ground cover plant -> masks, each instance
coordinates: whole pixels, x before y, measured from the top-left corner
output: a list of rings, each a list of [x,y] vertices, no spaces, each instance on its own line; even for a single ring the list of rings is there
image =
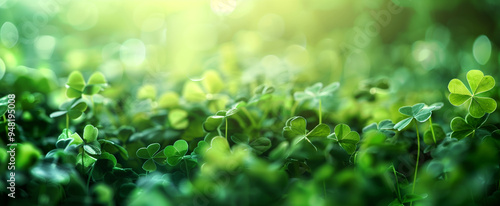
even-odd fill
[[[102,2],[98,1],[50,1],[50,7],[44,4],[27,6],[23,1],[0,1],[0,62],[0,148],[1,200],[8,205],[358,205],[498,205],[500,200],[500,116],[496,106],[500,98],[498,36],[500,3],[492,2],[458,1],[451,3],[402,1],[322,1],[199,0],[189,1]],[[457,13],[466,16],[447,21]],[[36,28],[30,37],[27,28]],[[19,13],[34,19],[19,17]]]

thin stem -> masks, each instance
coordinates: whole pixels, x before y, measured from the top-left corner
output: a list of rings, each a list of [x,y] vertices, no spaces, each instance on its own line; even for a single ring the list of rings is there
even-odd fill
[[[319,124],[322,124],[322,105],[321,98],[319,98],[319,111],[318,109],[319,115]]]
[[[226,117],[225,120],[225,136],[227,140],[228,135],[227,137],[228,129],[228,117]]]
[[[183,158],[185,165],[186,172],[188,180],[190,180],[189,170],[187,164],[187,162],[185,158]]]
[[[67,136],[69,137],[70,136],[69,127],[69,115],[70,114],[66,113],[66,124]]]
[[[5,123],[5,130],[8,137],[8,127],[7,120],[5,114],[1,117],[3,117],[3,123]]]
[[[87,185],[87,194],[89,191],[89,187],[91,176],[92,176],[93,170],[95,166],[95,165],[91,168],[90,172],[88,176]]]
[[[437,142],[435,136],[435,134],[433,128],[432,117],[430,117],[429,120],[430,128],[432,135],[434,143],[435,145]]]
[[[243,111],[250,121],[252,126],[254,127],[256,125],[256,121],[255,120],[249,111],[244,107],[242,107],[242,111]]]
[[[413,181],[412,192],[412,194],[414,194],[416,182],[416,180],[418,169],[419,160],[420,152],[420,141],[418,128],[418,124],[415,120],[416,131],[417,137],[417,157],[415,169]],[[412,202],[410,202],[410,206],[412,206]]]
[[[398,198],[399,201],[402,202],[401,198],[401,194],[400,192],[398,179],[395,169],[394,165],[392,165],[392,168],[395,179],[396,185],[396,187]]]

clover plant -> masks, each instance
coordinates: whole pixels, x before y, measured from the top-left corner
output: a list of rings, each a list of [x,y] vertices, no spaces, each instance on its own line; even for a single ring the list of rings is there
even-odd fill
[[[137,150],[136,155],[138,157],[142,159],[146,159],[141,168],[148,172],[152,172],[156,170],[157,168],[156,164],[164,165],[165,157],[166,159],[164,152],[160,151],[160,147],[161,147],[159,143],[152,143],[146,147],[142,147]]]
[[[338,88],[341,85],[337,82],[331,83],[331,84],[323,88],[323,83],[319,82],[307,88],[302,92],[303,91],[297,92],[295,92],[294,95],[295,100],[300,102],[304,101],[311,100],[314,102],[318,102],[318,106],[319,124],[323,123],[322,122],[322,103],[321,98],[328,97],[332,95]]]

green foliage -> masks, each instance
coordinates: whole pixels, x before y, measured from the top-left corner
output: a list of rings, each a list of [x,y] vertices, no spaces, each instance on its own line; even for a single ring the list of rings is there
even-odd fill
[[[66,94],[68,98],[81,98],[82,94],[87,95],[93,95],[98,93],[103,87],[107,85],[107,82],[103,74],[99,72],[96,72],[91,75],[87,83],[86,84],[83,76],[81,72],[77,71],[73,71],[69,76],[66,84],[67,86]]]
[[[349,154],[353,154],[356,150],[356,146],[360,139],[359,133],[355,131],[351,131],[350,127],[348,125],[344,124],[340,124],[335,127],[334,132],[327,137],[333,139]]]
[[[76,119],[80,117],[87,108],[87,104],[83,99],[79,98],[77,99],[70,100],[64,103],[59,107],[60,111],[57,111],[50,114],[50,117],[53,118],[60,117],[58,116],[68,115],[68,117],[72,119]]]
[[[456,117],[452,119],[450,126],[453,132],[451,133],[451,137],[453,138],[462,139],[468,137],[474,137],[475,135],[476,130],[477,130],[485,123],[488,118],[488,115],[483,116],[480,118],[476,118],[469,114],[468,114],[465,119],[460,117]]]
[[[304,140],[308,141],[317,151],[317,148],[311,141],[312,138],[317,138],[326,137],[331,133],[329,126],[322,124],[318,125],[309,132],[306,130],[306,126],[307,122],[305,118],[300,116],[296,116],[288,119],[286,123],[282,133],[285,138],[292,141],[292,145],[295,145],[299,143]]]
[[[167,163],[172,166],[174,166],[178,164],[183,159],[186,154],[188,150],[188,143],[184,140],[178,140],[172,145],[167,146],[164,150],[164,154],[167,159]]]
[[[142,167],[145,171],[152,172],[156,170],[157,168],[156,164],[164,165],[165,157],[166,159],[164,152],[160,152],[160,144],[158,143],[152,143],[146,147],[142,147],[137,150],[136,152],[136,156],[142,159],[146,159],[147,160],[143,163]]]
[[[424,137],[423,137],[425,144],[430,145],[434,145],[437,143],[438,143],[446,137],[446,134],[443,129],[439,124],[433,124],[431,125],[432,129],[430,128],[424,133]]]
[[[462,81],[458,79],[454,79],[449,82],[448,87],[449,92],[450,90],[450,95],[448,96],[450,103],[456,106],[459,106],[465,103],[471,116],[478,118],[483,117],[485,113],[491,113],[495,111],[497,104],[493,98],[477,96],[492,89],[495,85],[495,81],[493,77],[489,75],[484,75],[482,71],[476,70],[470,70],[467,74],[467,81],[469,85],[470,90],[466,87]]]
[[[300,102],[309,100],[313,100],[317,101],[320,98],[331,96],[339,87],[341,85],[337,82],[332,83],[325,87],[323,87],[323,83],[319,82],[307,88],[302,92],[295,92],[294,95],[295,100],[299,101]]]
[[[430,106],[428,106],[423,103],[419,103],[412,106],[406,106],[399,108],[399,112],[410,117],[404,119],[394,125],[394,129],[396,129],[400,131],[408,126],[411,122],[414,119],[419,122],[424,122],[428,120],[431,116],[432,115],[432,111],[440,109],[443,105],[443,103],[437,103],[433,104]]]

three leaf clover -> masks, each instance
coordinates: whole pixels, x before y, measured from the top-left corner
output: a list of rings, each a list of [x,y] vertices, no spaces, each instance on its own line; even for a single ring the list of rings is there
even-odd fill
[[[323,88],[323,83],[319,82],[307,88],[302,92],[303,91],[295,92],[294,94],[294,98],[298,101],[314,100],[318,100],[319,98],[328,96],[332,95],[333,92],[337,90],[340,85],[338,82],[331,83],[331,84]]]
[[[167,163],[172,166],[174,166],[178,164],[181,160],[183,160],[188,150],[188,143],[184,140],[178,140],[172,145],[167,146],[164,150],[164,153],[167,159]]]
[[[395,135],[395,132],[393,131],[394,127],[394,125],[392,121],[390,120],[383,120],[378,123],[373,123],[367,126],[362,129],[363,133],[365,133],[371,130],[376,130],[384,134],[388,137],[391,137]]]
[[[480,118],[476,118],[469,114],[468,114],[465,119],[460,117],[456,117],[452,120],[450,125],[453,132],[451,133],[451,137],[454,138],[458,139],[462,139],[466,137],[474,137],[476,130],[480,128],[486,121],[489,115],[486,115]]]
[[[83,99],[79,98],[64,103],[59,107],[60,111],[57,111],[50,114],[50,118],[55,118],[64,115],[68,115],[68,117],[72,119],[76,119],[82,115],[83,113],[87,108],[87,104]]]
[[[283,130],[283,136],[288,139],[294,139],[293,144],[294,146],[300,142],[305,139],[307,141],[317,150],[316,146],[311,142],[310,138],[319,137],[326,137],[331,133],[329,126],[325,124],[319,124],[308,133],[306,128],[307,122],[305,118],[300,116],[296,116],[288,119]]]
[[[495,85],[495,81],[493,77],[489,75],[485,75],[479,70],[471,70],[466,74],[470,90],[466,87],[462,81],[458,79],[453,79],[449,82],[448,87],[450,92],[449,99],[450,103],[456,106],[459,106],[465,103],[471,116],[476,118],[480,118],[486,113],[491,113],[496,110],[497,105],[495,100],[488,97],[484,97],[476,96],[482,93],[486,92],[492,89]]]
[[[350,127],[348,125],[344,124],[338,124],[334,129],[334,133],[328,135],[328,138],[333,139],[338,142],[338,143],[348,154],[352,154],[355,152],[356,148],[356,144],[359,142],[360,138],[359,134],[355,131],[351,131]]]
[[[155,171],[157,168],[156,163],[162,165],[164,164],[165,156],[163,152],[159,152],[160,148],[160,144],[158,143],[153,143],[145,147],[139,148],[136,153],[137,156],[142,159],[146,159],[146,161],[142,166],[143,169],[150,172]]]
[[[81,72],[77,71],[73,71],[69,76],[66,84],[67,88],[66,95],[70,98],[78,98],[82,96],[82,94],[89,95],[93,95],[98,93],[101,89],[103,87],[107,84],[106,80],[103,74],[99,72],[96,72],[92,74],[87,83],[86,84]]]
[[[431,106],[427,106],[423,103],[418,103],[412,106],[406,106],[399,108],[399,112],[410,117],[407,118],[402,120],[394,125],[394,129],[396,129],[400,131],[409,125],[413,119],[417,120],[419,122],[424,122],[428,120],[431,116],[432,115],[432,111],[440,109],[443,105],[444,104],[440,102],[438,103],[432,104]]]

